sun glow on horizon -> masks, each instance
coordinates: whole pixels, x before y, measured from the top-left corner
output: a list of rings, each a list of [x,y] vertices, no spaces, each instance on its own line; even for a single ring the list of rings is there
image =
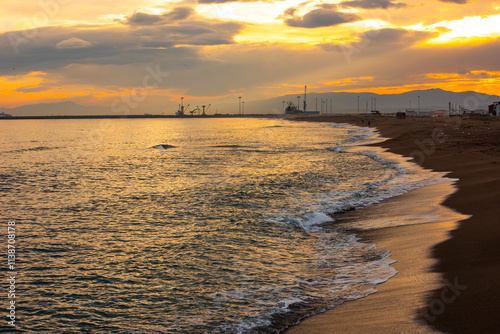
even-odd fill
[[[444,21],[428,26],[424,26],[420,23],[412,26],[406,27],[413,30],[428,31],[441,31],[442,33],[437,37],[429,40],[424,43],[428,45],[451,44],[480,43],[490,39],[500,38],[500,24],[497,23],[500,21],[500,15],[492,15],[487,17],[476,16],[472,17],[466,17],[462,19],[451,21]]]

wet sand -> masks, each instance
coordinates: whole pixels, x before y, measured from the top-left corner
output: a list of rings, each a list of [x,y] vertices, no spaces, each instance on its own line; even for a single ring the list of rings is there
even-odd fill
[[[392,332],[423,333],[436,331],[454,333],[498,333],[500,328],[500,220],[498,213],[500,198],[500,119],[487,117],[467,118],[444,118],[412,117],[400,120],[392,117],[360,116],[318,116],[301,118],[301,120],[346,123],[367,126],[368,122],[389,140],[377,145],[387,148],[391,152],[412,158],[423,167],[437,171],[450,172],[447,176],[459,179],[456,183],[458,190],[444,201],[445,206],[471,217],[456,224],[431,222],[417,225],[378,229],[360,234],[362,240],[374,243],[391,251],[391,259],[399,261],[393,265],[399,273],[387,282],[377,286],[378,292],[360,300],[346,303],[328,312],[306,319],[299,325],[289,329],[286,333],[385,333]],[[428,186],[355,213],[364,217],[389,211],[391,203],[399,203],[398,208],[413,202],[412,196],[428,196]]]

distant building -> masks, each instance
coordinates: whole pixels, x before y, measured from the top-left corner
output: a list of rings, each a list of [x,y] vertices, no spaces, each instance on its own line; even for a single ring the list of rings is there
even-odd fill
[[[426,116],[430,115],[435,112],[434,111],[433,109],[425,109],[421,108],[417,110],[413,109],[406,108],[405,111],[408,116]]]
[[[0,114],[0,118],[12,118],[12,115],[8,114],[7,114],[2,111]]]
[[[488,113],[493,115],[500,116],[500,110],[499,105],[500,107],[500,101],[496,101],[498,102],[493,102],[493,104],[489,105],[488,108]]]
[[[481,109],[477,109],[475,110],[471,110],[470,113],[472,115],[488,115],[489,112],[486,110]]]
[[[430,113],[431,117],[448,117],[450,115],[448,110],[434,110],[431,114]]]

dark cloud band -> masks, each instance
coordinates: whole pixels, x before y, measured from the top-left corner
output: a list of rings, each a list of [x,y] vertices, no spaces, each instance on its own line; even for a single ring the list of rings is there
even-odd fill
[[[340,4],[343,7],[359,8],[366,9],[377,9],[398,8],[402,8],[408,6],[403,3],[397,3],[391,0],[353,0],[351,1],[345,1]]]
[[[297,9],[296,7],[288,8],[284,13],[283,18],[285,24],[292,27],[313,28],[333,26],[345,23],[357,21],[361,19],[359,16],[352,14],[338,11],[335,5],[327,4],[323,4],[318,6],[314,9],[302,16],[297,16],[295,13]]]

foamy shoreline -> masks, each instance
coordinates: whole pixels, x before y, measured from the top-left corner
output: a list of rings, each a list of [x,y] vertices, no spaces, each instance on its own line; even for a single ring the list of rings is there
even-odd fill
[[[439,275],[431,273],[431,266],[436,263],[431,257],[431,247],[447,239],[449,232],[455,228],[458,220],[468,218],[441,205],[445,198],[456,191],[451,179],[438,182],[444,177],[444,173],[437,173],[435,182],[409,191],[401,195],[385,199],[380,203],[334,217],[336,221],[332,224],[338,228],[339,223],[348,228],[355,228],[357,237],[364,243],[372,243],[391,252],[390,259],[397,262],[392,265],[399,273],[376,287],[377,292],[362,299],[345,303],[327,312],[307,318],[298,325],[286,331],[286,333],[331,333],[335,332],[364,333],[410,332],[429,333],[435,332],[424,322],[417,320],[415,315],[425,309],[425,297],[434,289],[439,288],[440,279]],[[403,168],[412,170],[411,173],[432,173],[423,169],[402,156],[388,152],[377,146],[385,140],[377,135],[368,137],[366,141],[361,140],[343,150],[353,153],[373,154],[386,161],[393,161]],[[368,144],[377,145],[372,147],[363,146]]]
[[[432,291],[414,291],[412,287],[401,288],[394,279],[380,286],[380,292],[362,300],[346,304],[341,308],[351,310],[342,314],[339,308],[321,321],[319,316],[310,319],[316,323],[316,327],[306,326],[306,322],[289,331],[295,333],[331,333],[333,326],[341,322],[338,332],[354,333],[357,325],[366,325],[370,332],[376,332],[381,323],[376,320],[381,303],[391,306],[391,300],[380,300],[379,304],[370,302],[375,298],[389,298],[393,295],[399,298],[405,295],[417,295],[413,300],[423,300],[424,307],[420,313],[406,314],[413,319],[419,318],[424,321],[428,330],[434,329],[452,333],[496,333],[500,327],[500,319],[496,316],[500,310],[498,302],[500,298],[500,247],[500,225],[498,221],[498,198],[500,194],[500,157],[497,150],[500,145],[500,121],[499,117],[447,118],[412,117],[400,121],[392,117],[350,116],[321,116],[296,119],[300,120],[346,123],[362,126],[369,120],[382,135],[391,139],[376,145],[387,148],[392,152],[413,158],[422,166],[437,171],[448,172],[450,177],[457,179],[457,191],[445,199],[444,205],[471,216],[450,232],[431,231],[424,225],[375,231],[364,237],[376,239],[379,246],[405,240],[405,230],[410,231],[410,235],[427,235],[436,239],[428,245],[431,252],[420,258],[411,249],[406,262],[400,259],[398,265],[411,265],[418,258],[418,263],[428,262],[439,283]],[[387,313],[383,312],[385,322],[398,324],[407,319],[402,315],[389,319]],[[401,245],[399,252],[404,259],[406,245]],[[392,247],[393,257],[397,257],[398,247]],[[396,327],[390,327],[391,332],[398,331]]]

